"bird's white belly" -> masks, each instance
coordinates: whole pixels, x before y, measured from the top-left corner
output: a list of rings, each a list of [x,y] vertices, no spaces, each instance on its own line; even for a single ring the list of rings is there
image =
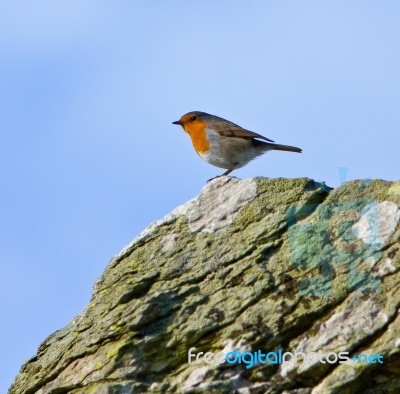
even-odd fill
[[[217,167],[227,169],[231,166],[230,161],[223,158],[210,149],[209,151],[205,152],[199,153],[200,157],[207,162]]]

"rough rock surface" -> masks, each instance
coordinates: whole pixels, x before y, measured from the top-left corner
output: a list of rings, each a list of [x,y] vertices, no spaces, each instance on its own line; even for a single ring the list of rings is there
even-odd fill
[[[220,177],[207,184],[196,198],[179,207],[163,219],[151,225],[111,261],[95,285],[90,303],[68,326],[54,333],[42,343],[36,356],[26,361],[10,390],[11,394],[30,393],[138,393],[144,392],[229,393],[400,393],[400,208],[400,182],[370,181],[349,182],[334,190],[308,179],[239,179]],[[208,363],[188,363],[188,350],[193,347],[195,352],[258,351],[267,352],[318,352],[321,356],[334,352],[348,352],[350,357],[380,355],[384,363],[372,362],[323,363],[313,358],[308,362],[259,363],[248,369],[249,364]]]

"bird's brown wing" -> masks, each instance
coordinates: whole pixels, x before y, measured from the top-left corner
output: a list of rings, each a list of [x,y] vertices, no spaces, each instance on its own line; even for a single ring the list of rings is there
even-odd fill
[[[215,121],[215,118],[213,124],[213,129],[223,136],[227,137],[246,138],[253,138],[262,139],[270,142],[274,142],[274,141],[263,136],[259,134],[245,129],[231,122],[221,118],[221,121]]]

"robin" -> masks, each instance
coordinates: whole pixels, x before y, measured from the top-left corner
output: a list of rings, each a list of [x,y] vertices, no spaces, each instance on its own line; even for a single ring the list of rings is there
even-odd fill
[[[217,167],[227,169],[221,176],[230,174],[233,170],[242,167],[252,160],[266,152],[272,150],[277,150],[301,153],[301,149],[296,147],[285,145],[275,144],[274,141],[254,132],[244,129],[236,124],[224,119],[204,112],[194,111],[183,115],[179,120],[171,123],[183,126],[184,131],[188,133],[192,141],[193,147],[202,159],[211,164]]]

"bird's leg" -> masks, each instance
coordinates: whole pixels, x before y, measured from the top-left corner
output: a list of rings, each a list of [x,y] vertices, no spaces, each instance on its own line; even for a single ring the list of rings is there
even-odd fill
[[[222,174],[214,177],[207,180],[207,184],[208,183],[213,180],[222,176],[225,176],[231,173],[236,167],[238,163],[234,163],[231,167],[226,170],[228,171],[226,171]]]
[[[227,169],[228,170],[224,172],[221,176],[225,176],[232,172],[236,167],[238,163],[234,163],[231,167]]]

